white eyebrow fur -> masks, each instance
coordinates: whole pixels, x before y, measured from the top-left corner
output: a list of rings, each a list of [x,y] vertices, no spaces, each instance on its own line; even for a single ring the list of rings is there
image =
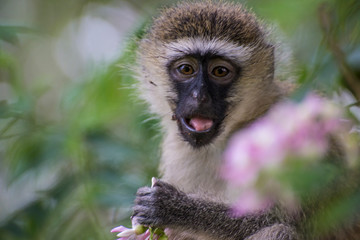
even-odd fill
[[[217,39],[207,40],[199,38],[187,38],[185,39],[181,39],[174,42],[169,43],[165,45],[166,49],[166,54],[170,59],[174,59],[182,57],[186,55],[196,54],[205,55],[209,53],[214,55],[221,56],[225,57],[239,64],[240,64],[248,60],[252,56],[253,47],[237,45],[231,42],[225,40],[221,40]]]

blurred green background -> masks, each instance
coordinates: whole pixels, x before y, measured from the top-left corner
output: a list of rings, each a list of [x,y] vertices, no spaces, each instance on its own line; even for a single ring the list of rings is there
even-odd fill
[[[144,0],[127,1],[123,0],[0,0],[0,240],[25,239],[115,239],[114,234],[108,233],[110,229],[121,224],[129,224],[132,202],[137,188],[150,184],[150,178],[157,175],[161,134],[156,118],[146,113],[146,107],[137,99],[132,72],[137,39],[141,37],[144,27],[158,11],[159,7],[171,5],[176,1]],[[297,92],[298,97],[310,89],[317,89],[341,102],[358,124],[360,116],[359,106],[360,46],[360,0],[330,1],[249,0],[243,2],[267,22],[274,25],[294,55],[291,62],[294,67],[296,79],[302,86]]]

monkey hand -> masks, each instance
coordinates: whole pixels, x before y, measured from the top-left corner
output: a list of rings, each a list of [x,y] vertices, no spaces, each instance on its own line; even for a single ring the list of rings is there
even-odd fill
[[[189,200],[186,194],[180,191],[173,186],[158,179],[153,185],[153,187],[144,187],[140,188],[137,192],[135,201],[135,205],[133,209],[133,216],[139,224],[147,226],[164,228],[169,226],[178,225],[184,210],[183,205],[184,207]]]

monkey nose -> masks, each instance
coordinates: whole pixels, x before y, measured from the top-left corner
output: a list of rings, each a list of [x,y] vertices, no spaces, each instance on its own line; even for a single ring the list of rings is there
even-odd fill
[[[207,93],[205,92],[193,91],[192,94],[192,98],[198,101],[199,102],[206,102],[209,98]]]

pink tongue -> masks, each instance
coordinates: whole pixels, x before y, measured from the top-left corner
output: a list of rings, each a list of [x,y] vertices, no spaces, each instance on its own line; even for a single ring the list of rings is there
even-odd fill
[[[199,117],[193,117],[195,118],[191,118],[189,124],[197,131],[203,131],[208,129],[212,127],[213,123],[213,120]]]

